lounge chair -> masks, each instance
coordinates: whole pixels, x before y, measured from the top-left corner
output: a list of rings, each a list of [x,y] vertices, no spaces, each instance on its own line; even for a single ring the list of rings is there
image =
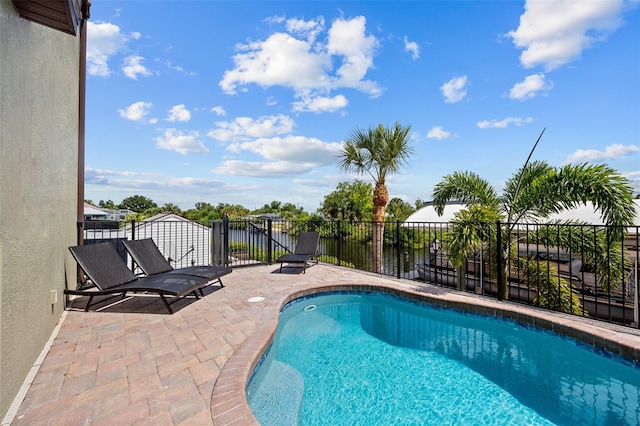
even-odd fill
[[[166,260],[152,239],[148,239],[123,241],[124,246],[135,262],[145,275],[150,276],[154,276],[158,274],[171,274],[188,275],[206,278],[215,282],[219,283],[222,288],[224,286],[220,278],[232,272],[231,268],[213,265],[211,266],[194,266],[176,269]]]
[[[84,311],[88,311],[95,296],[122,294],[123,299],[129,293],[154,293],[159,295],[168,311],[172,314],[171,304],[191,294],[199,299],[198,291],[202,292],[201,288],[209,283],[211,279],[190,275],[168,274],[160,274],[150,277],[136,277],[119,255],[111,242],[101,243],[70,247],[71,252],[77,262],[93,285],[84,286],[74,290],[65,288],[64,294],[90,297]],[[170,303],[167,299],[167,295],[176,299]]]
[[[283,255],[276,259],[276,263],[280,263],[280,268],[279,272],[281,273],[282,269],[284,263],[291,264],[303,264],[303,273],[306,273],[306,269],[308,262],[315,258],[317,259],[311,262],[313,264],[318,264],[317,257],[317,248],[319,240],[319,233],[315,231],[311,231],[307,232],[299,232],[298,239],[294,252]]]

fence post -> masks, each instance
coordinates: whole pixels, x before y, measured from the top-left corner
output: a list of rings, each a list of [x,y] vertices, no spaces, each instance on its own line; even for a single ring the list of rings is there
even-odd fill
[[[337,236],[337,265],[341,267],[341,240],[342,242],[341,235],[341,221],[337,219],[337,232],[336,230]]]
[[[84,245],[84,222],[77,222],[77,245]],[[79,287],[81,283],[84,284],[84,274],[79,264],[76,264],[76,277],[77,281],[76,283],[76,287]],[[65,300],[65,308],[68,299],[68,295]]]
[[[136,225],[135,227],[136,222],[135,219],[132,219],[131,222],[131,240],[134,241],[136,240]],[[134,270],[135,266],[133,258],[131,258],[131,269]],[[126,234],[125,237],[126,239]]]
[[[496,239],[496,247],[497,245],[496,254],[496,259],[497,267],[496,276],[496,280],[498,295],[498,300],[502,300],[502,295],[501,288],[504,270],[503,271],[502,263],[503,251],[502,253],[501,230],[501,224],[499,220],[496,223],[496,232],[497,230]]]
[[[230,258],[229,253],[230,253],[229,246],[229,220],[228,216],[223,219],[223,227],[222,231],[223,235],[223,245],[222,249],[223,253],[223,261],[222,266],[229,266],[230,262]]]
[[[222,264],[220,263],[216,263],[220,260],[218,256],[217,257],[215,240],[216,232],[216,221],[211,220],[209,223],[209,235],[208,258],[208,265],[217,264]],[[220,246],[218,243],[218,247]]]
[[[401,261],[402,263],[401,254],[401,242],[400,237],[401,239],[400,226],[400,221],[396,219],[396,230],[397,252],[397,271],[396,276],[399,280],[401,277]]]
[[[221,221],[210,221],[210,242],[209,247],[210,253],[209,260],[209,264],[226,266],[228,263],[228,242],[225,241],[225,227],[228,227],[228,219],[224,219]],[[227,221],[227,225],[225,226],[225,221]]]
[[[273,245],[272,232],[272,219],[268,217],[267,222],[267,248],[266,246],[267,252],[267,264],[272,264],[272,249]]]

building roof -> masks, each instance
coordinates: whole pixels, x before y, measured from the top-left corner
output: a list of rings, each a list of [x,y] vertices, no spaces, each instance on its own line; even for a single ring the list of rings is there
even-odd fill
[[[466,205],[459,203],[446,204],[443,216],[438,216],[433,205],[429,204],[418,210],[408,217],[404,222],[450,222],[456,213],[466,207]],[[592,203],[588,202],[587,203],[566,211],[556,214],[550,216],[549,220],[564,220],[579,221],[595,225],[604,225],[601,212],[595,209]],[[635,219],[633,225],[640,226],[640,199],[633,200],[635,205],[636,213]]]
[[[150,217],[145,219],[141,221],[136,221],[136,229],[142,229],[148,227],[153,227],[153,223],[164,222],[185,222],[189,226],[205,230],[209,230],[210,228],[202,224],[197,221],[193,221],[176,214],[169,212],[163,212]],[[131,223],[128,223],[125,228],[129,230],[131,227]]]
[[[97,207],[85,202],[84,205],[84,215],[87,216],[107,216],[107,213]]]
[[[23,18],[72,35],[77,35],[80,22],[82,18],[82,5],[80,0],[12,0],[15,8],[19,15]],[[87,19],[89,9],[87,5],[86,9]]]

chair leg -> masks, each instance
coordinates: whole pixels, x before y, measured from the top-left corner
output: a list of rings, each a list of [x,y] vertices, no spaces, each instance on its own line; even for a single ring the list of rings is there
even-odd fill
[[[89,308],[93,299],[93,296],[89,296],[89,299],[85,308],[85,312],[88,312],[89,310]]]
[[[171,315],[172,314],[174,313],[168,302],[165,297],[164,294],[160,294],[160,296],[165,306]]]

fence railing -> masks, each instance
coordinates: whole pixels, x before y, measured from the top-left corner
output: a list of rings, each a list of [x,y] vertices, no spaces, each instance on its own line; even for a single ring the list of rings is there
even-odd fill
[[[350,268],[421,281],[484,295],[621,324],[638,327],[638,278],[640,227],[625,228],[625,238],[620,238],[622,229],[594,225],[486,224],[481,239],[475,240],[464,254],[454,253],[452,241],[452,224],[442,222],[424,223],[386,222],[384,231],[381,269],[375,271],[372,259],[372,222],[322,221],[294,221],[250,218],[210,222],[177,221],[84,222],[78,225],[85,244],[108,240],[113,241],[122,257],[136,270],[119,241],[127,239],[133,240],[151,238],[175,268],[201,264],[226,264],[233,267],[272,263],[282,254],[294,251],[299,231],[316,230],[321,236],[318,251],[320,261]]]

